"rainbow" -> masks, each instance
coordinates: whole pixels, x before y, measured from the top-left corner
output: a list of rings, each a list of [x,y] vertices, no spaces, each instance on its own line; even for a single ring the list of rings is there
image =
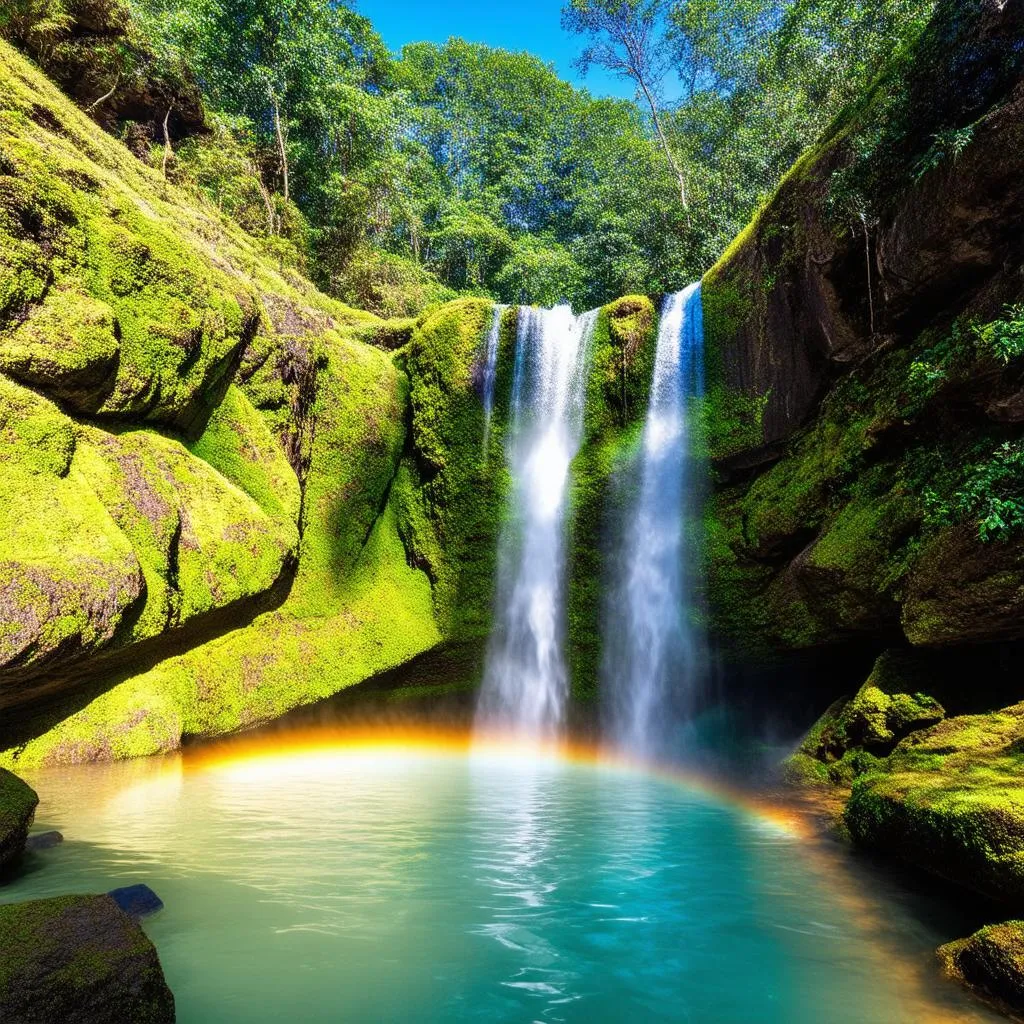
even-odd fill
[[[245,734],[187,749],[182,754],[182,768],[187,771],[215,771],[243,777],[329,771],[331,765],[363,764],[367,767],[425,757],[556,765],[569,764],[622,773],[640,774],[733,806],[795,837],[805,837],[811,830],[806,816],[797,809],[751,794],[706,775],[674,765],[642,760],[606,746],[565,739],[538,741],[500,732],[478,733],[467,729],[378,724],[370,726],[320,726]]]

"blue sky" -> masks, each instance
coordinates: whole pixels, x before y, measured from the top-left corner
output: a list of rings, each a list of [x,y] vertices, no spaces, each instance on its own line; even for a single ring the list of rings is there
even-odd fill
[[[451,0],[432,2],[409,0],[356,0],[356,9],[370,19],[391,49],[397,51],[406,43],[421,41],[444,42],[449,36],[456,35],[472,41],[513,50],[526,50],[553,64],[561,77],[586,87],[595,95],[608,95],[633,98],[633,87],[597,69],[591,70],[583,80],[572,66],[584,45],[582,37],[574,37],[563,31],[560,25],[561,0]]]

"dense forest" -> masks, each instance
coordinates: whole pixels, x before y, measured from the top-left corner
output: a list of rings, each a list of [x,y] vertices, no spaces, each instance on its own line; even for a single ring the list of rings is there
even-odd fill
[[[0,33],[29,54],[102,125],[173,182],[205,192],[282,261],[306,271],[325,291],[362,308],[390,316],[416,315],[429,305],[464,293],[506,301],[591,307],[630,291],[654,294],[678,288],[707,269],[774,188],[787,168],[917,35],[934,6],[933,0],[572,0],[562,9],[562,28],[583,38],[581,71],[598,64],[635,88],[636,102],[596,97],[563,81],[540,59],[451,37],[446,44],[415,43],[392,55],[367,19],[349,5],[325,0],[12,0],[0,9]]]

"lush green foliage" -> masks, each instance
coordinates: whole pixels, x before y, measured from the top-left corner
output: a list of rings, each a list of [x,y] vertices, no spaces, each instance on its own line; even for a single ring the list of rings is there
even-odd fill
[[[392,56],[367,19],[334,0],[128,0],[134,18],[115,0],[11,0],[0,13],[0,31],[34,56],[108,127],[177,181],[203,190],[225,213],[268,242],[280,263],[303,267],[330,292],[383,315],[412,315],[459,292],[503,300],[595,306],[621,294],[671,290],[702,274],[772,189],[788,165],[921,29],[934,0],[873,0],[852,6],[835,0],[572,0],[562,12],[565,28],[589,37],[582,65],[601,65],[636,85],[638,102],[597,99],[559,79],[550,66],[532,56],[451,39],[444,45],[417,43]],[[915,168],[921,174],[962,146],[960,127],[956,136],[937,135]],[[193,95],[205,102],[205,125]]]

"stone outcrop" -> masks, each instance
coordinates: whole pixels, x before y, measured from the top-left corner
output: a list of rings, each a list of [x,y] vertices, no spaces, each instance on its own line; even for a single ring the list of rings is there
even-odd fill
[[[1018,920],[984,927],[966,939],[955,941],[939,948],[939,957],[947,973],[967,985],[981,995],[995,1001],[999,1008],[1016,1015],[1024,1012],[1024,923]]]
[[[1024,350],[1024,52],[1024,2],[940,3],[931,25],[913,50],[792,169],[773,198],[703,281],[709,384],[705,420],[718,482],[708,508],[709,603],[713,627],[737,648],[805,648],[844,643],[952,645],[1024,638],[1024,509],[1017,500],[1024,486],[1024,425],[1019,410]]]
[[[174,999],[167,986],[154,948],[136,921],[119,909],[111,896],[63,896],[0,907],[0,1018],[27,1024],[62,1021],[72,1024],[122,1024],[127,1021],[143,1024],[174,1024]]]

